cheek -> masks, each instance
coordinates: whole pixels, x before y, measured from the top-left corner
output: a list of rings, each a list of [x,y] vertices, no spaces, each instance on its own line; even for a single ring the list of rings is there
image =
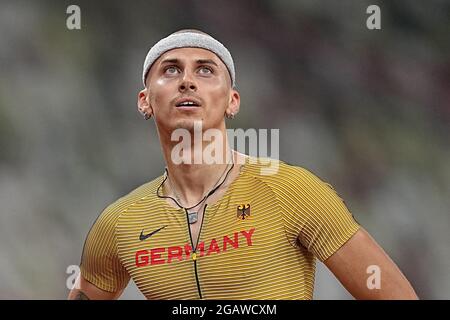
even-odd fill
[[[158,80],[154,82],[153,81],[151,95],[152,103],[157,106],[161,104],[165,104],[170,101],[172,97],[170,94],[171,91],[170,86],[165,80]]]
[[[155,82],[154,80],[154,85],[159,87],[163,88],[170,84],[170,79],[158,78],[158,80],[157,78]]]
[[[200,88],[201,92],[202,86],[205,90],[205,92],[209,92],[211,97],[217,102],[219,101],[221,102],[227,100],[229,96],[229,87],[227,83],[225,78],[221,77],[218,77],[214,79],[210,79],[206,80]]]
[[[216,88],[215,89],[212,93],[214,93],[210,96],[212,97],[212,102],[219,107],[218,109],[220,110],[227,107],[229,98],[229,91],[225,86],[221,85]]]

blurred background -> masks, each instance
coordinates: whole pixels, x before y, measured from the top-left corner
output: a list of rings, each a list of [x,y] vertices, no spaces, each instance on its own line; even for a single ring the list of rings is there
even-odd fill
[[[227,46],[233,55],[237,71],[237,85],[242,100],[240,113],[229,125],[233,128],[280,128],[280,159],[305,167],[335,187],[355,217],[372,235],[398,265],[423,299],[450,299],[450,40],[450,3],[444,0],[422,1],[321,1],[309,0],[255,1],[193,1],[0,1],[0,7],[0,299],[65,299],[69,291],[66,286],[68,265],[79,265],[84,240],[93,222],[104,207],[129,191],[163,173],[164,164],[154,123],[142,119],[136,108],[137,93],[141,88],[141,67],[147,51],[156,41],[181,28],[198,28],[214,36]],[[319,261],[314,299],[351,299],[344,288]],[[381,7],[381,30],[368,30],[366,7],[375,3]],[[66,7],[75,3],[81,8],[81,30],[68,30]],[[130,283],[122,299],[143,299],[134,284]]]

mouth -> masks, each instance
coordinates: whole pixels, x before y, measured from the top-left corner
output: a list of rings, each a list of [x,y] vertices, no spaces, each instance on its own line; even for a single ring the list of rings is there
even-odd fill
[[[180,109],[193,109],[197,108],[201,106],[200,102],[196,99],[192,98],[184,98],[176,101],[175,106]]]

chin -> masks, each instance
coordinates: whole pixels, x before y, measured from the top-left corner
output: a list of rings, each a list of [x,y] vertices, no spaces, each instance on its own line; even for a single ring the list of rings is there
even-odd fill
[[[195,119],[189,118],[191,119],[181,119],[177,121],[176,122],[174,128],[175,129],[185,129],[191,132],[195,131],[194,130],[194,125],[195,121],[200,121],[203,119]]]

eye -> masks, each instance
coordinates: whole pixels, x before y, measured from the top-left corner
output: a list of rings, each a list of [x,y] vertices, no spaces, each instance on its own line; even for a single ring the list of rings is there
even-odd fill
[[[165,68],[164,69],[164,73],[169,74],[177,74],[175,73],[179,70],[178,69],[176,66],[169,66]]]
[[[202,74],[212,74],[213,72],[212,68],[211,68],[207,66],[202,66],[199,68],[199,72]]]

